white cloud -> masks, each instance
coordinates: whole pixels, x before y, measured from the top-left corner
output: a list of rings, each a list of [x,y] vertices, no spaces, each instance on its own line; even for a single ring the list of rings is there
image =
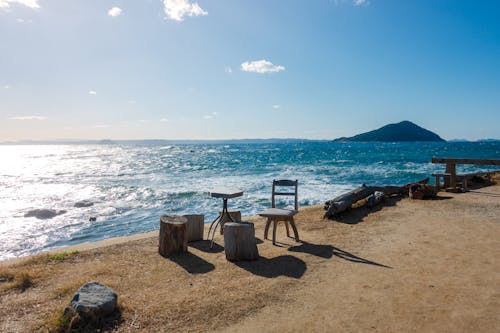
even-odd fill
[[[233,71],[231,67],[227,66],[225,68],[225,72],[229,74],[231,74]]]
[[[120,15],[121,15],[122,11],[122,9],[118,7],[114,7],[112,8],[108,11],[108,15],[112,17],[116,17]]]
[[[354,6],[358,6],[367,5],[369,4],[369,1],[365,0],[353,0],[353,2]]]
[[[29,115],[25,116],[21,116],[11,117],[8,119],[15,120],[36,120],[40,121],[42,120],[46,120],[47,118],[46,116],[32,115]]]
[[[102,128],[109,128],[110,126],[111,125],[103,124],[95,124],[97,125],[94,125],[91,127],[97,129]]]
[[[218,112],[211,112],[213,113],[203,116],[204,119],[211,119],[215,118],[218,114]]]
[[[158,121],[163,122],[167,122],[170,121],[166,118],[162,118]]]
[[[36,9],[40,8],[40,5],[38,4],[39,0],[0,0],[0,9],[8,9],[10,8],[12,4],[18,4],[26,6],[32,9]]]
[[[262,60],[246,62],[245,62],[241,64],[241,70],[247,72],[253,72],[262,74],[276,72],[284,71],[286,67],[278,65],[275,65],[269,61],[264,59]]]
[[[192,3],[188,0],[163,0],[164,7],[164,11],[167,18],[177,21],[183,21],[185,16],[201,16],[208,15],[208,12],[202,9],[196,2]]]
[[[130,100],[129,99],[128,104],[136,104],[137,103],[136,100]]]
[[[87,93],[90,95],[97,95],[97,92],[93,90],[91,90]]]
[[[6,85],[5,84],[4,89],[10,89],[10,85]]]
[[[277,104],[276,104],[271,107],[274,109],[280,109],[281,107],[281,105]]]

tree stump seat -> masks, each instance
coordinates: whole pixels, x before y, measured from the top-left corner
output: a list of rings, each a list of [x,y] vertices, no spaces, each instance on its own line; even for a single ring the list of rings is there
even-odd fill
[[[188,218],[183,216],[175,215],[162,215],[160,218],[159,247],[159,254],[165,257],[175,254],[187,252],[188,230],[187,229]]]
[[[250,260],[256,260],[259,256],[255,238],[255,232],[253,223],[249,222],[227,222],[224,226],[224,246],[226,259],[231,261]]]

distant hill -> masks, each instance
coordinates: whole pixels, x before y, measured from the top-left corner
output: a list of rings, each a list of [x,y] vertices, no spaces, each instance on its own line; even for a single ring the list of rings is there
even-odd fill
[[[333,141],[342,142],[407,142],[430,141],[446,141],[438,135],[415,124],[409,121],[403,121],[399,123],[387,125],[375,130],[349,137],[341,137]]]

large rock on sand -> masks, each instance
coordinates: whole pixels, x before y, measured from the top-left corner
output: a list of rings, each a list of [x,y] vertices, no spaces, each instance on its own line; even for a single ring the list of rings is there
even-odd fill
[[[24,214],[24,217],[35,217],[39,219],[50,219],[56,216],[66,213],[66,211],[65,210],[61,210],[57,211],[52,209],[35,209],[29,211]]]
[[[98,323],[105,317],[111,314],[115,311],[117,302],[117,294],[109,287],[96,281],[95,281],[84,284],[74,295],[71,301],[71,307],[67,310],[76,312],[81,318],[87,321]]]

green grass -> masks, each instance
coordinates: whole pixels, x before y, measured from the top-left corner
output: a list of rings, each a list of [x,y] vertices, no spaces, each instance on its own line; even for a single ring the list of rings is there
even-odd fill
[[[75,250],[74,251],[66,252],[62,252],[51,255],[48,255],[48,259],[54,261],[63,261],[71,258],[79,254],[79,251]]]

